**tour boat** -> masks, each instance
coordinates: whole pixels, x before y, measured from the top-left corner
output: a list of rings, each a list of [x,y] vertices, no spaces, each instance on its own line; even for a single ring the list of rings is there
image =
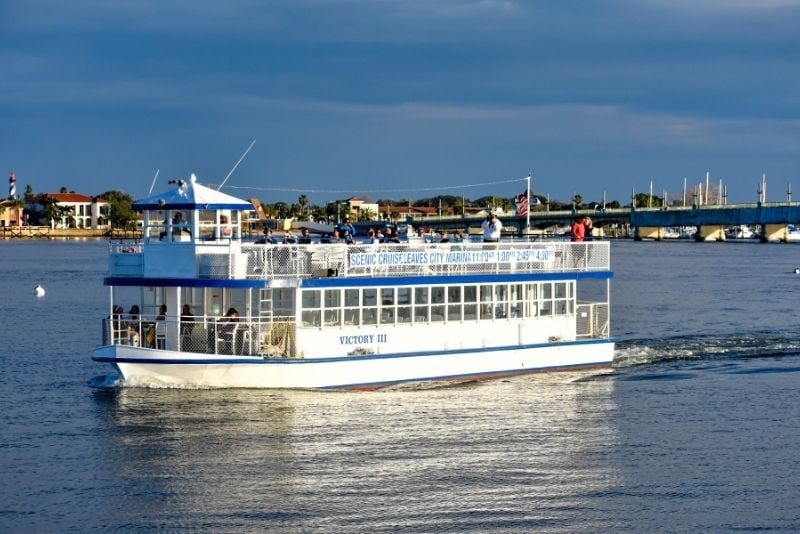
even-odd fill
[[[93,350],[92,360],[114,364],[124,385],[191,387],[351,389],[373,389],[403,383],[471,380],[545,371],[611,367],[615,344],[610,334],[610,244],[604,241],[578,242],[513,239],[496,242],[351,244],[260,244],[242,240],[243,212],[253,209],[250,203],[199,184],[193,174],[189,180],[178,180],[174,189],[134,202],[134,209],[143,213],[143,234],[140,240],[110,242],[109,275],[103,280],[110,293],[108,317],[103,321],[103,344]]]

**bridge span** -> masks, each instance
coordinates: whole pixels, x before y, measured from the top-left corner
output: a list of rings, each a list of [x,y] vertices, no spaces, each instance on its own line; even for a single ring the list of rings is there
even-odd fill
[[[512,215],[499,215],[506,233],[521,235],[528,233],[551,235],[561,234],[579,214],[591,217],[595,228],[602,229],[601,234],[616,237],[629,237],[632,230],[634,239],[663,239],[667,227],[697,227],[696,237],[698,241],[725,241],[725,229],[732,226],[749,225],[759,225],[762,230],[762,241],[787,241],[789,225],[800,225],[800,202],[783,202],[776,203],[736,204],[657,208],[629,208],[589,210],[535,211],[530,213],[530,228],[526,229],[528,219],[524,216]],[[483,217],[442,216],[417,218],[408,217],[407,222],[416,228],[421,227],[452,231],[478,231]]]

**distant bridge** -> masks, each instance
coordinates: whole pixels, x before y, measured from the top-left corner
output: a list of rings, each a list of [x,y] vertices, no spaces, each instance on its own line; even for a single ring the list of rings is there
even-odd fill
[[[531,211],[529,232],[548,234],[557,233],[572,222],[579,214],[591,217],[595,228],[602,228],[605,235],[624,236],[633,227],[635,239],[663,239],[665,227],[697,227],[696,239],[700,241],[725,240],[725,227],[744,225],[761,225],[763,241],[786,241],[787,226],[800,224],[800,202],[771,203],[691,206],[687,207],[604,209],[592,210]],[[451,231],[472,229],[477,232],[484,217],[442,216],[418,218],[408,217],[407,222],[415,227],[421,227]],[[512,215],[508,216],[500,215],[505,232],[521,235],[526,232],[527,217]]]

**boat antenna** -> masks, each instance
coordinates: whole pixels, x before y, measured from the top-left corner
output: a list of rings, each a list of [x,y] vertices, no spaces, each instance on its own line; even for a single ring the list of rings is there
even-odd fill
[[[243,160],[254,145],[256,141],[254,138],[250,145],[247,149],[242,155],[222,182],[219,186],[217,190],[221,190],[225,183],[233,173],[241,162]]]
[[[152,193],[152,191],[156,182],[157,177],[159,173],[160,169],[157,169],[149,190],[148,195],[149,197]]]

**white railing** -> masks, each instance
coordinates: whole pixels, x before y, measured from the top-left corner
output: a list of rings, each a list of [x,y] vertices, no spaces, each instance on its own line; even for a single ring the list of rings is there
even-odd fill
[[[269,322],[257,319],[249,320],[242,318],[232,323],[227,317],[197,316],[188,321],[178,321],[173,318],[158,320],[153,317],[141,316],[133,319],[123,315],[103,320],[103,345],[125,345],[148,348],[208,354],[233,355],[258,355],[276,357],[292,357],[295,352],[295,326],[293,319],[279,318]]]
[[[292,245],[243,245],[241,253],[247,257],[246,278],[306,278],[335,276],[354,277],[393,276],[420,276],[502,273],[600,271],[610,269],[610,242],[502,242],[497,243],[425,244],[343,245],[334,244]],[[234,265],[242,259],[233,258],[227,265]],[[228,273],[220,272],[223,278]]]
[[[198,248],[194,272],[186,273],[187,277],[234,279],[315,278],[331,277],[418,276],[502,273],[602,271],[610,269],[610,242],[598,241],[576,243],[565,241],[501,241],[497,243],[409,243],[372,245],[358,244],[351,245],[339,244],[283,245],[244,244],[235,248],[228,246],[212,252]],[[142,260],[143,254],[141,245],[114,244],[111,250],[109,269],[112,276],[141,276],[146,274]]]
[[[610,322],[609,307],[608,303],[599,302],[579,303],[576,308],[576,339],[608,338],[610,334]]]

